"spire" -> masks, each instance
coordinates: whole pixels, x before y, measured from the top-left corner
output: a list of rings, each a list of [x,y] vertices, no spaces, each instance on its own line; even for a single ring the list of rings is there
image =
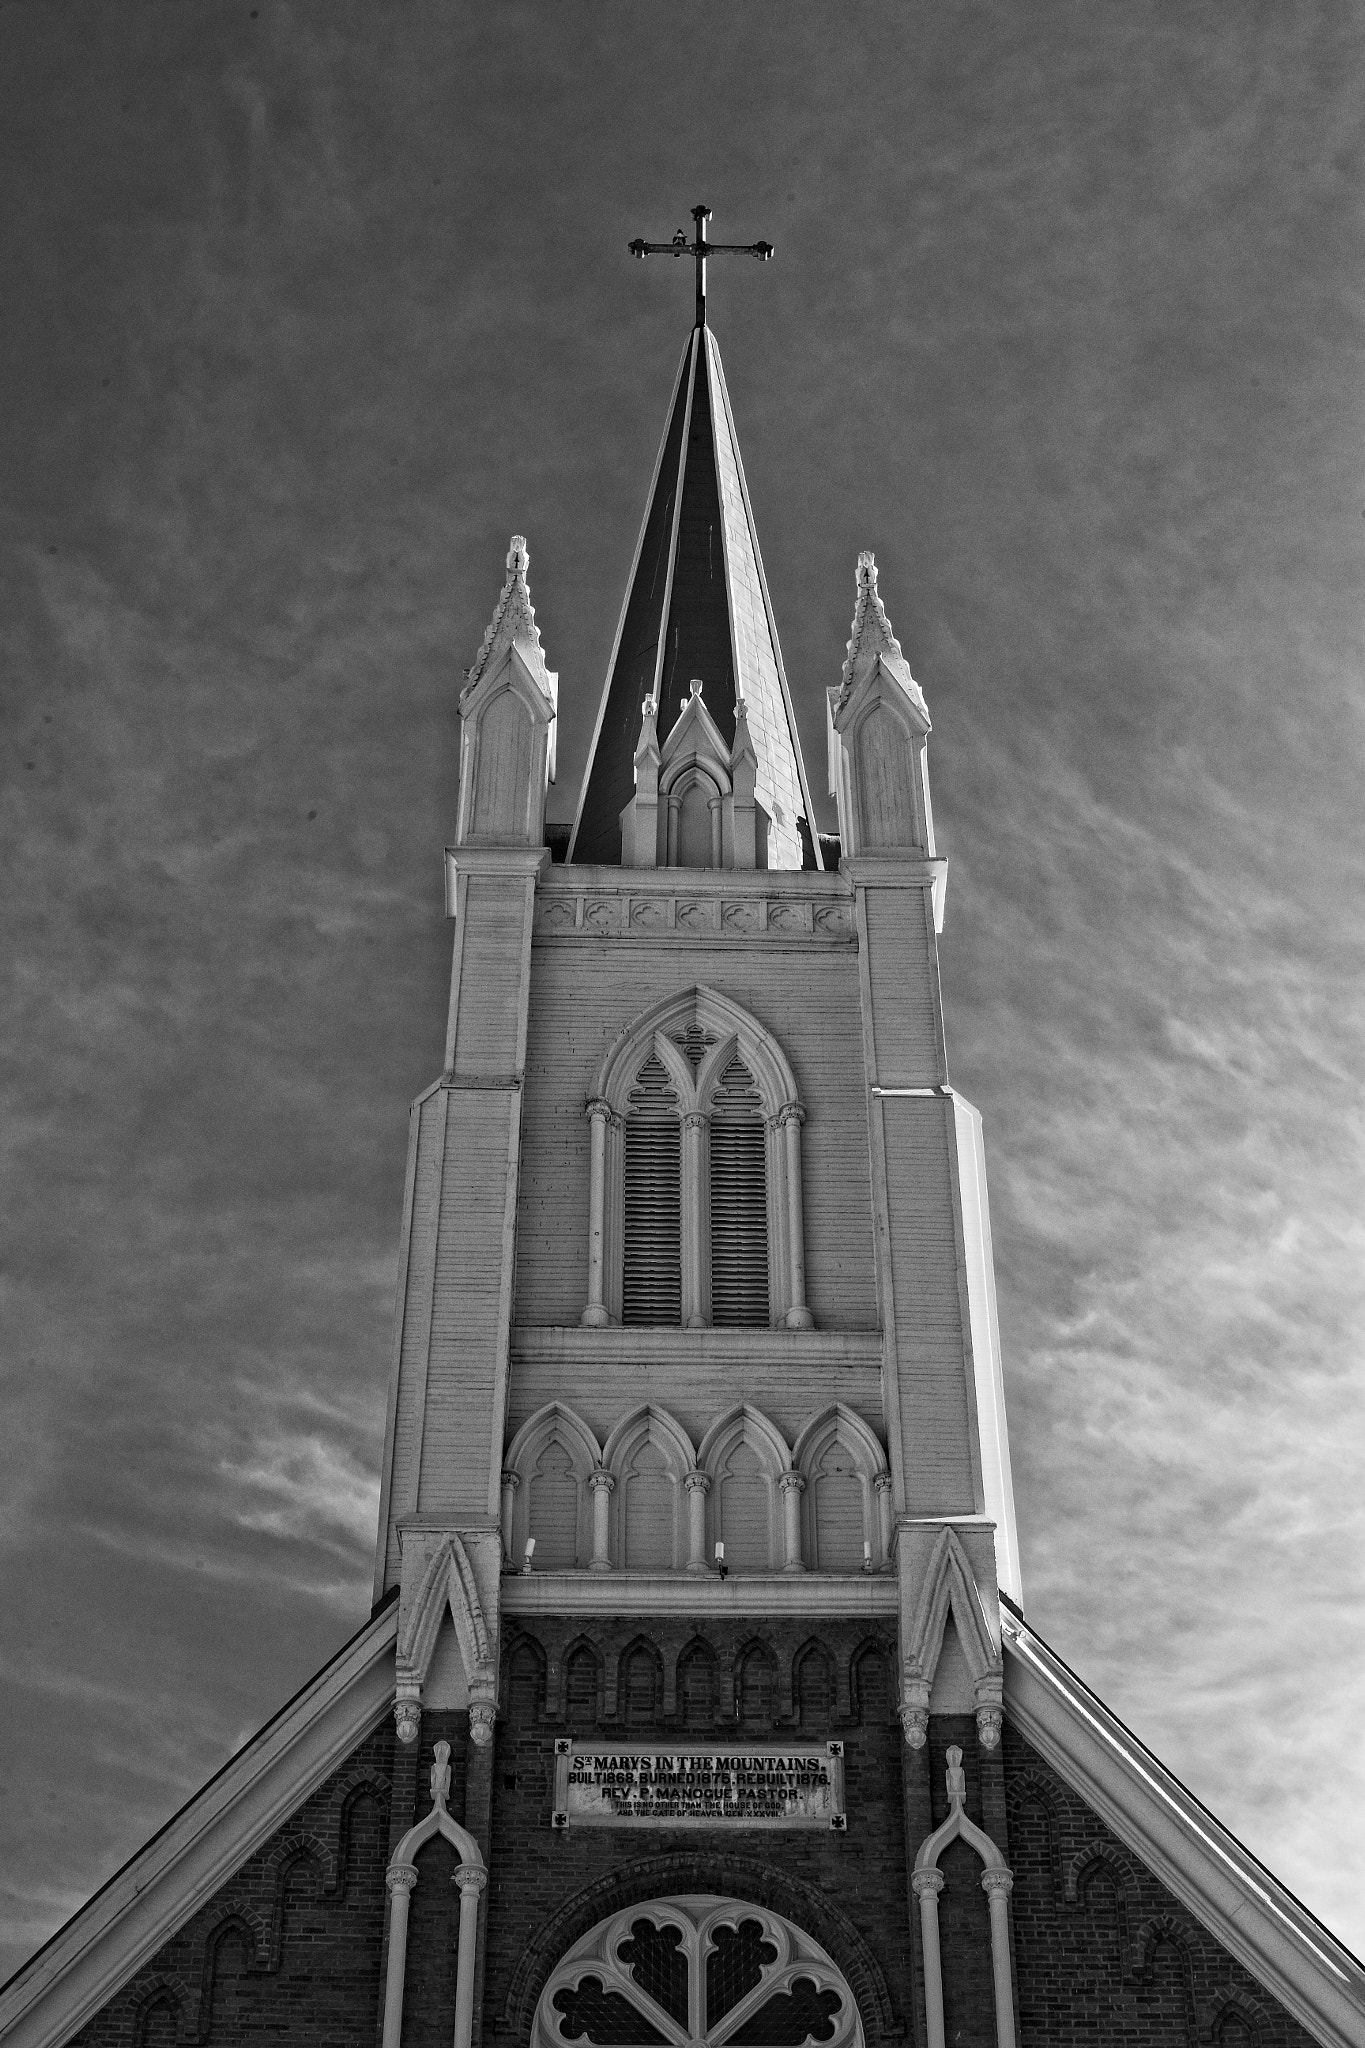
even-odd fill
[[[729,751],[735,740],[738,701],[744,699],[749,740],[756,762],[755,799],[766,825],[766,859],[760,849],[757,864],[786,869],[818,865],[808,788],[718,347],[710,329],[698,325],[684,348],[614,643],[570,848],[573,862],[615,864],[622,860],[621,814],[634,796],[633,760],[641,737],[641,702],[652,699],[663,746],[689,701],[694,677],[704,684],[706,706]]]
[[[526,571],[529,565],[529,551],[525,536],[512,535],[506,561],[507,575],[498,601],[474,663],[466,673],[466,688],[461,698],[470,694],[490,665],[496,668],[498,655],[518,641],[523,642],[523,652],[533,670],[544,668],[542,644],[529,594]]]

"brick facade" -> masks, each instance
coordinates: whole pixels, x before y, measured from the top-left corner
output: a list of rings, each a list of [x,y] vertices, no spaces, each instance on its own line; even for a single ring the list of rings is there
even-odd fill
[[[680,1619],[659,1630],[615,1618],[588,1624],[538,1620],[509,1635],[504,1658],[503,1708],[492,1753],[471,1751],[463,1711],[427,1712],[416,1750],[403,1750],[383,1726],[73,2039],[82,2048],[167,2048],[196,2040],[217,2047],[277,2039],[297,2048],[375,2048],[384,1957],[384,1868],[396,1840],[429,1805],[425,1786],[436,1740],[452,1743],[452,1810],[486,1843],[490,1867],[481,2006],[484,2048],[525,2048],[541,1987],[566,1947],[615,1910],[667,1894],[712,1891],[762,1903],[807,1929],[841,1968],[857,1999],[869,2048],[924,2042],[918,1932],[908,1880],[915,1847],[946,1816],[945,1749],[963,1749],[970,1816],[1003,1845],[1010,1867],[1020,2048],[1307,2048],[1311,2040],[1007,1724],[1002,1750],[981,1752],[972,1716],[933,1716],[925,1750],[906,1749],[894,1712],[892,1638],[848,1622],[700,1625]],[[656,1735],[841,1738],[845,1742],[847,1833],[649,1829],[628,1840],[612,1830],[551,1831],[555,1738],[567,1732],[637,1738]],[[453,1852],[439,1839],[422,1852],[410,1926],[403,2048],[447,2048],[453,2033],[457,1899]],[[988,1921],[976,1858],[959,1843],[945,1854],[940,1914],[947,2040],[957,2048],[995,2048]]]

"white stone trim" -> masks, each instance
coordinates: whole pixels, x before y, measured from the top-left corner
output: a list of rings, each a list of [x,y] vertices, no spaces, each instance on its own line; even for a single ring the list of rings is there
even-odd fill
[[[621,1322],[624,1195],[624,1121],[629,1112],[629,1096],[643,1062],[652,1052],[666,1069],[678,1102],[681,1166],[681,1315],[685,1329],[710,1328],[709,1138],[712,1097],[730,1061],[737,1053],[753,1077],[765,1120],[769,1323],[795,1330],[809,1328],[813,1320],[806,1305],[802,1193],[801,1128],[805,1120],[792,1069],[778,1041],[747,1010],[715,991],[699,984],[655,1003],[616,1039],[599,1067],[585,1107],[592,1127],[589,1191],[589,1259],[582,1324],[593,1329]],[[670,1036],[674,1028],[695,1023],[715,1039],[696,1071]]]
[[[988,1894],[996,2026],[997,2048],[1016,2048],[1008,1899],[1013,1880],[999,1846],[966,1815],[964,1804],[966,1789],[961,1749],[954,1745],[947,1748],[947,1786],[951,1808],[944,1822],[920,1844],[912,1875],[912,1889],[919,1902],[924,1965],[927,2048],[946,2048],[941,1962],[938,1935],[938,1897],[945,1883],[937,1866],[940,1853],[953,1841],[960,1838],[977,1854],[984,1866],[981,1884]]]
[[[1365,2038],[1365,1969],[1130,1732],[1025,1623],[1006,1613],[1002,1616],[1005,1656],[1005,1707],[1011,1723],[1188,1910],[1324,2048],[1357,2048]]]
[[[722,1582],[708,1566],[704,1574],[614,1571],[609,1575],[557,1572],[515,1573],[504,1579],[501,1606],[506,1614],[673,1616],[804,1615],[871,1619],[897,1615],[899,1594],[895,1578],[888,1574],[790,1575],[784,1573],[733,1575]]]
[[[773,1997],[786,1993],[797,1976],[812,1978],[819,1989],[836,1991],[841,1999],[828,2048],[863,2048],[864,2037],[858,2005],[850,1986],[826,1952],[806,1931],[756,1903],[706,1895],[687,1895],[637,1903],[605,1919],[577,1940],[552,1971],[541,1991],[531,2035],[531,2048],[572,2048],[560,2025],[555,1999],[591,1975],[610,1993],[624,1998],[671,2048],[721,2048]],[[756,1920],[775,1955],[762,1969],[761,1979],[712,2026],[706,2026],[706,1961],[716,1927],[737,1925],[741,1920]],[[681,2024],[642,1989],[620,1952],[641,1918],[678,1929],[688,1968],[688,2025]]]
[[[23,1967],[0,1993],[0,2036],[9,2048],[58,2048],[83,2026],[321,1785],[392,1709],[398,1616],[395,1602],[372,1620]]]

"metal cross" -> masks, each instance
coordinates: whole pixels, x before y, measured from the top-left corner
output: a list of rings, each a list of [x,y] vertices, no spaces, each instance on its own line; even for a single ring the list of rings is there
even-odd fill
[[[706,326],[706,262],[708,257],[720,253],[748,254],[763,262],[769,261],[774,252],[772,244],[762,241],[749,245],[722,245],[708,243],[704,226],[711,217],[711,209],[698,204],[690,210],[695,223],[694,240],[689,243],[683,230],[679,229],[670,243],[651,243],[638,238],[629,243],[630,252],[640,260],[650,254],[665,254],[678,258],[689,254],[696,264],[696,326]]]

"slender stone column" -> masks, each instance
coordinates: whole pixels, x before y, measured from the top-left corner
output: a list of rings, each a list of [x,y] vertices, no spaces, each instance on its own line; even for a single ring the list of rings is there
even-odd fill
[[[505,1469],[501,1475],[501,1533],[504,1561],[510,1568],[513,1562],[513,1523],[516,1493],[520,1483],[519,1474]]]
[[[683,1290],[682,1319],[685,1328],[709,1327],[707,1292],[704,1281],[707,1252],[704,1227],[709,1207],[709,1189],[706,1184],[709,1118],[700,1111],[690,1111],[682,1117],[683,1133],[682,1191],[684,1210],[682,1220]]]
[[[471,2048],[479,1898],[487,1883],[487,1871],[478,1864],[461,1863],[456,1869],[455,1878],[460,1891],[460,1910],[457,1957],[456,2007],[453,2048]]]
[[[892,1545],[894,1518],[893,1497],[893,1482],[889,1472],[876,1475],[873,1484],[876,1495],[882,1556],[881,1561],[884,1565],[890,1565],[892,1558]]]
[[[591,1571],[602,1572],[611,1570],[609,1514],[610,1496],[614,1489],[614,1477],[600,1467],[591,1476],[589,1483],[593,1498],[593,1553],[590,1565]]]
[[[684,1485],[687,1495],[689,1547],[687,1571],[694,1574],[706,1573],[707,1568],[705,1537],[705,1501],[710,1488],[710,1476],[694,1468],[684,1476]]]
[[[596,1097],[586,1105],[591,1127],[588,1298],[581,1317],[581,1324],[591,1327],[605,1327],[611,1320],[605,1304],[606,1274],[606,1166],[608,1129],[614,1113],[609,1103]]]
[[[1007,1869],[987,1869],[980,1882],[988,1897],[989,1905],[998,2048],[1015,2048],[1014,2008],[1009,1933],[1009,1898],[1013,1884],[1012,1874]]]
[[[419,1876],[415,1865],[394,1864],[386,1871],[386,1883],[391,1899],[387,1973],[385,1993],[382,2048],[400,2048],[401,2037],[410,1896]]]
[[[934,1867],[913,1872],[912,1888],[919,1901],[924,1968],[927,2048],[945,2048],[945,2034],[942,1975],[939,1941],[938,1912],[938,1896],[944,1885],[944,1875]]]
[[[785,1169],[788,1237],[789,1243],[788,1304],[784,1319],[787,1329],[812,1328],[813,1318],[805,1302],[804,1229],[800,1131],[805,1119],[805,1111],[798,1102],[784,1104],[778,1112],[776,1121],[785,1147]]]
[[[800,1500],[806,1484],[804,1476],[794,1470],[781,1474],[778,1482],[783,1501],[784,1541],[785,1554],[783,1568],[787,1573],[802,1572],[806,1569],[801,1554]]]

